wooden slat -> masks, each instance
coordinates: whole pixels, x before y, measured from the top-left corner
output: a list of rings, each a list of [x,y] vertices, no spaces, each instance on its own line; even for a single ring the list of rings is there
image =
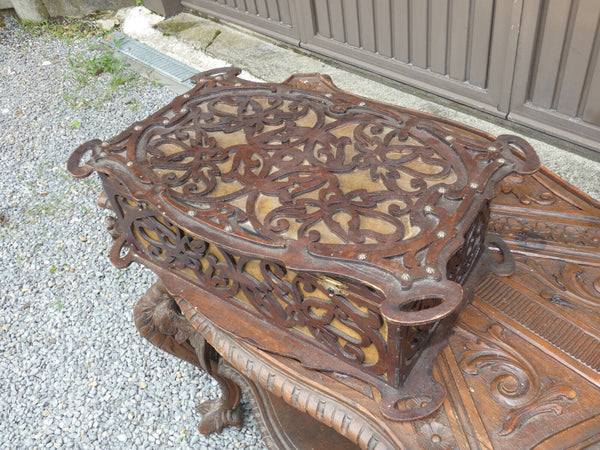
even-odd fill
[[[537,61],[531,85],[531,102],[535,105],[550,109],[552,105],[560,64],[563,46],[572,2],[568,0],[549,0],[547,10],[542,11],[541,29],[537,33],[537,48],[533,51]]]
[[[346,42],[351,45],[355,47],[360,47],[359,23],[358,18],[357,0],[342,0],[342,4],[343,14],[345,25],[345,34]]]
[[[514,6],[519,6],[517,22],[514,26],[512,20],[513,14],[513,7],[510,3],[504,2],[497,2],[493,12],[493,17],[491,31],[490,54],[488,59],[489,63],[486,88],[490,91],[491,96],[495,99],[499,109],[504,112],[508,112],[510,101],[511,89],[515,58],[516,47],[518,40],[518,18],[520,18],[522,11],[519,4]],[[523,86],[523,96],[526,91],[527,85],[527,75],[521,83]],[[519,77],[516,77],[516,81],[518,85]],[[501,35],[505,39],[499,39]],[[514,39],[511,35],[515,34]]]
[[[264,18],[268,18],[268,8],[267,10],[266,0],[256,0],[256,4],[258,15]]]
[[[468,39],[469,16],[470,4],[469,0],[452,0],[449,13],[450,18],[449,61],[449,74],[451,78],[462,81],[466,80],[467,47]]]
[[[279,5],[280,21],[285,24],[290,25],[292,25],[292,18],[289,4],[289,0],[279,0]]]
[[[275,21],[280,22],[281,20],[279,13],[278,0],[266,0],[266,4],[268,12],[268,13],[267,17]]]
[[[428,56],[427,52],[428,42],[428,0],[412,0],[409,7],[410,13],[409,21],[411,21],[410,50],[411,63],[418,67],[424,68],[428,68]]]
[[[577,116],[579,106],[589,65],[600,14],[600,3],[596,0],[580,0],[576,13],[573,31],[570,39],[557,105],[557,110],[562,113],[573,117]]]
[[[258,12],[256,5],[256,1],[254,0],[246,0],[246,7],[248,12],[252,14],[257,14]]]
[[[361,47],[366,50],[373,52],[376,52],[374,15],[372,1],[366,1],[360,0],[358,4],[359,14],[359,26],[361,43]]]
[[[328,0],[327,2],[329,5],[329,15],[331,30],[331,34],[333,38],[337,41],[342,42],[346,42],[346,40],[344,28],[344,24],[342,8],[342,4],[341,0]]]
[[[405,63],[409,63],[410,55],[410,45],[409,32],[410,28],[408,16],[409,6],[409,0],[397,0],[392,2],[392,29],[393,57],[397,60]]]
[[[317,33],[322,36],[330,38],[332,36],[329,21],[328,6],[326,1],[317,1],[313,2],[315,10],[316,20]]]
[[[392,40],[391,17],[391,9],[390,0],[374,0],[375,18],[376,50],[379,54],[388,57],[392,57]]]
[[[433,72],[443,75],[447,74],[447,62],[446,58],[447,54],[448,26],[448,6],[449,0],[430,0],[429,21],[429,66]]]
[[[474,14],[473,21],[470,55],[468,73],[468,79],[471,84],[484,88],[486,87],[488,68],[490,47],[492,36],[491,30],[492,24],[494,5],[494,0],[476,0],[473,5],[473,10]]]
[[[599,50],[596,46],[596,52],[593,65],[590,69],[594,70],[590,73],[590,79],[589,86],[581,116],[586,122],[600,126],[600,56],[598,53]],[[598,29],[597,40],[600,33]]]

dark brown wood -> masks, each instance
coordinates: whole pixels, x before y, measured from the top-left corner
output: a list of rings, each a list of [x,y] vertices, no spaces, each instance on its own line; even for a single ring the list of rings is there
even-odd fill
[[[200,431],[209,432],[228,424],[240,425],[239,404],[241,390],[247,394],[266,442],[272,448],[424,448],[580,448],[600,441],[600,205],[545,169],[535,174],[537,161],[524,141],[511,137],[494,137],[445,120],[362,99],[337,90],[328,79],[314,75],[293,77],[281,85],[262,85],[240,81],[232,71],[215,71],[198,76],[199,87],[107,143],[92,141],[76,151],[69,163],[70,173],[81,177],[98,170],[116,219],[109,223],[115,240],[110,259],[121,267],[138,260],[157,273],[161,279],[139,303],[134,314],[139,331],[155,345],[204,369],[221,383],[223,398],[204,411]],[[361,177],[363,201],[375,191],[368,208],[331,208],[352,190],[345,190],[344,174]],[[409,205],[408,223],[420,231],[383,226],[390,217],[402,217],[402,208],[380,207],[386,196],[389,191]],[[407,168],[390,155],[418,155]],[[377,218],[381,226],[374,232],[361,214]],[[408,174],[412,192],[395,184]],[[335,190],[340,192],[318,203],[320,193]],[[342,211],[350,216],[344,224],[334,217]],[[393,123],[405,138],[386,131]],[[428,228],[427,215],[435,214],[434,226]],[[84,154],[91,153],[90,161],[80,164]]]
[[[135,322],[139,332],[153,344],[162,349],[201,368],[218,382],[223,393],[219,398],[212,400],[207,400],[197,406],[197,411],[204,415],[197,428],[202,434],[210,434],[214,432],[220,432],[224,426],[233,425],[241,428],[242,424],[241,408],[240,404],[241,396],[241,391],[238,385],[219,371],[220,358],[212,346],[208,344],[202,335],[195,330],[191,324],[184,319],[174,299],[166,290],[163,284],[159,281],[153,285],[137,304],[134,313]]]
[[[137,260],[159,263],[160,273],[173,272],[212,296],[210,320],[266,350],[299,359],[306,367],[337,373],[379,390],[381,411],[390,420],[411,420],[429,414],[441,406],[445,392],[432,376],[433,361],[444,345],[460,310],[472,300],[473,288],[489,272],[503,270],[487,252],[488,203],[497,182],[510,173],[528,174],[536,170],[540,161],[527,143],[514,135],[494,138],[441,119],[374,102],[338,90],[327,77],[312,75],[293,76],[281,85],[253,83],[238,78],[239,69],[218,69],[196,76],[197,87],[151,117],[107,142],[90,141],[75,152],[70,169],[76,176],[98,171],[118,223],[111,258],[118,267]],[[92,152],[91,160],[82,167],[74,166],[85,152]],[[169,292],[180,294],[182,282],[166,283]],[[243,319],[234,324],[222,317],[225,312]],[[419,397],[419,405],[408,400]]]

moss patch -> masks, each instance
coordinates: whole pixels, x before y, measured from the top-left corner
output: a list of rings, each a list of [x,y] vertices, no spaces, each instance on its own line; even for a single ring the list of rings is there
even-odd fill
[[[168,36],[171,35],[176,34],[189,29],[199,24],[196,22],[174,21],[170,21],[166,20],[168,21],[163,21],[157,24],[155,27],[164,34]]]

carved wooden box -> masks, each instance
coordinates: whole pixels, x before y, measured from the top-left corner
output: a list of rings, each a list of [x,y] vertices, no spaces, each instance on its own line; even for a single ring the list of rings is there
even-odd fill
[[[237,69],[221,69],[197,75],[196,87],[144,121],[134,124],[108,142],[89,141],[73,153],[68,170],[80,178],[98,171],[116,221],[111,227],[116,240],[109,257],[118,268],[139,260],[156,272],[172,295],[184,298],[217,326],[262,350],[298,360],[303,366],[326,374],[358,391],[380,398],[380,411],[390,420],[410,420],[428,415],[442,404],[445,390],[432,377],[433,361],[446,344],[449,332],[479,282],[492,270],[510,274],[512,260],[501,240],[485,236],[494,185],[510,173],[535,173],[540,163],[529,145],[517,136],[501,136],[496,139],[453,122],[359,97],[336,89],[326,76],[297,74],[281,84],[262,84],[240,80]]]

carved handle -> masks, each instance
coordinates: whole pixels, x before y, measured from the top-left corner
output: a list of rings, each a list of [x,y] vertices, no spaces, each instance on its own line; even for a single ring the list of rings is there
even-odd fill
[[[129,266],[133,260],[133,252],[131,248],[127,246],[127,240],[125,235],[121,235],[121,236],[117,238],[112,247],[110,251],[109,256],[111,263],[116,267],[120,269]],[[121,257],[121,253],[125,249],[128,251]]]
[[[499,135],[495,141],[503,146],[499,149],[505,159],[513,163],[515,168],[515,172],[525,175],[537,172],[540,166],[540,161],[538,155],[528,142],[518,136],[510,135]]]
[[[229,66],[231,67],[222,67],[213,69],[196,74],[190,78],[190,81],[195,84],[201,79],[219,76],[224,76],[233,77],[239,75],[243,70],[237,67]]]
[[[399,299],[391,299],[384,302],[381,306],[381,313],[389,322],[404,326],[421,325],[437,321],[442,319],[452,313],[460,303],[463,297],[463,291],[460,285],[452,281],[444,280],[446,281],[426,283],[419,286],[415,285],[408,291],[406,297]],[[428,305],[428,303],[433,303],[433,305]]]
[[[500,263],[489,254],[489,263],[491,268],[494,273],[500,276],[509,276],[513,274],[515,269],[515,263],[511,251],[502,239],[496,236],[486,236],[486,243],[487,247],[496,247],[500,252],[502,259]]]
[[[74,151],[69,158],[67,164],[67,170],[74,178],[84,178],[90,175],[95,169],[89,164],[89,160],[82,164],[82,160],[86,155],[90,154],[90,156],[98,154],[100,152],[100,148],[101,141],[97,139],[86,142],[83,144]]]

